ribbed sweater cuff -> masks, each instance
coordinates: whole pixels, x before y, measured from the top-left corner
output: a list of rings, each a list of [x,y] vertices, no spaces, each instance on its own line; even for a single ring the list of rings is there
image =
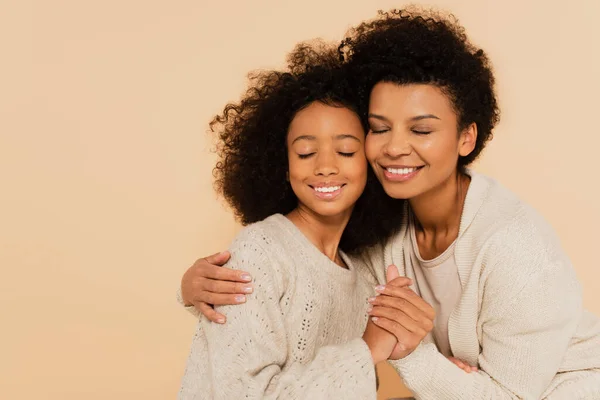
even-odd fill
[[[343,363],[347,365],[351,363],[354,366],[356,373],[352,375],[356,377],[362,377],[365,379],[356,379],[361,381],[360,382],[356,382],[358,386],[362,388],[361,391],[365,389],[365,385],[368,392],[376,393],[376,370],[369,347],[362,338],[355,338],[343,346],[347,346],[351,349],[344,358],[349,354],[352,354],[352,359],[344,359]]]
[[[452,386],[452,382],[458,383],[462,381],[461,370],[458,368],[451,368],[445,371],[445,365],[440,365],[440,363],[450,363],[437,349],[434,344],[429,343],[420,345],[410,354],[402,359],[390,361],[390,364],[394,367],[410,390],[424,398],[435,398],[445,392],[444,387]],[[458,374],[451,373],[450,376],[441,372],[449,372],[449,370]],[[445,380],[448,382],[440,382],[440,380]],[[452,378],[459,378],[455,380]]]

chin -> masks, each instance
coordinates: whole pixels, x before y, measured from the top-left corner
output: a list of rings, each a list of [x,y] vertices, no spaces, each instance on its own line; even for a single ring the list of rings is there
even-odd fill
[[[337,217],[342,216],[346,214],[350,214],[352,210],[352,207],[347,207],[331,203],[329,204],[323,204],[311,205],[311,210],[316,214],[322,217],[330,218],[333,217]]]
[[[410,188],[402,188],[392,185],[382,185],[384,190],[389,197],[400,200],[406,200],[416,196],[417,194],[417,190],[410,190]]]
[[[342,209],[336,209],[325,207],[324,208],[320,208],[316,210],[315,209],[316,213],[324,217],[335,217],[343,215],[351,212],[351,209],[346,208]]]

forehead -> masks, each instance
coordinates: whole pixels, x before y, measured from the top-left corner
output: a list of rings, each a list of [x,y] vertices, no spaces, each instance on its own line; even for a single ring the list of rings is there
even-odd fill
[[[315,102],[296,113],[289,127],[288,134],[288,138],[292,140],[298,136],[306,135],[317,136],[336,136],[342,134],[351,134],[359,137],[364,136],[365,133],[359,118],[356,113],[346,107],[329,105],[319,102]]]
[[[389,117],[396,115],[410,115],[412,116],[423,113],[454,114],[454,110],[450,99],[444,91],[435,85],[429,84],[413,84],[403,85],[387,82],[380,82],[373,87],[370,97],[369,111],[384,114]]]

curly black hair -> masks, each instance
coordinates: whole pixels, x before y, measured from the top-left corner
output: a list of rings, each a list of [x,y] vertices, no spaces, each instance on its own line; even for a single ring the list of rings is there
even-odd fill
[[[287,179],[288,159],[286,140],[289,126],[296,113],[316,101],[332,106],[348,108],[359,115],[357,93],[346,68],[340,60],[335,46],[328,46],[323,42],[301,43],[289,54],[287,68],[282,71],[261,71],[249,75],[250,85],[240,102],[227,104],[221,114],[215,117],[210,124],[211,131],[218,133],[217,153],[220,159],[214,169],[215,187],[232,207],[238,220],[244,225],[260,221],[276,213],[287,214],[297,207],[298,201]],[[369,167],[366,189],[356,204],[350,220],[341,239],[340,248],[350,254],[356,253],[365,247],[381,242],[391,235],[401,223],[402,201],[392,199],[386,194]],[[360,122],[366,129],[366,121],[363,117]]]
[[[453,15],[446,15],[431,9],[411,7],[402,10],[380,11],[375,19],[365,22],[350,30],[338,49],[339,56],[351,69],[362,102],[359,106],[365,118],[369,96],[374,85],[380,82],[403,84],[423,83],[436,85],[450,97],[458,117],[458,129],[462,130],[472,123],[476,124],[478,132],[475,148],[469,155],[458,159],[458,168],[462,170],[476,159],[492,136],[492,130],[499,121],[499,110],[494,88],[495,82],[491,64],[485,52],[472,44],[468,39],[464,29]]]

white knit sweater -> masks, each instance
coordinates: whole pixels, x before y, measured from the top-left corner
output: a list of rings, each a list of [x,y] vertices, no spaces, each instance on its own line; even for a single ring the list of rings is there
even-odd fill
[[[448,329],[450,344],[454,356],[480,368],[479,372],[467,374],[449,362],[432,343],[423,342],[411,355],[392,363],[416,398],[429,400],[490,399],[600,399],[600,320],[583,310],[581,291],[576,275],[553,230],[536,212],[495,181],[485,176],[469,172],[472,177],[465,203],[455,250],[455,257],[459,272],[463,295],[450,317]],[[385,282],[385,266],[396,264],[403,276],[405,272],[403,242],[411,239],[407,234],[408,219],[398,233],[384,246],[375,246],[365,258],[380,282]]]
[[[201,317],[194,337],[178,399],[376,399],[375,370],[369,348],[361,338],[367,321],[367,299],[374,294],[375,279],[368,270],[343,256],[350,269],[339,267],[324,255],[283,215],[274,215],[261,222],[246,227],[237,237],[230,248],[231,258],[226,266],[249,272],[254,280],[254,294],[247,296],[246,304],[218,307],[219,311],[227,315],[227,323],[223,325],[211,323]]]

